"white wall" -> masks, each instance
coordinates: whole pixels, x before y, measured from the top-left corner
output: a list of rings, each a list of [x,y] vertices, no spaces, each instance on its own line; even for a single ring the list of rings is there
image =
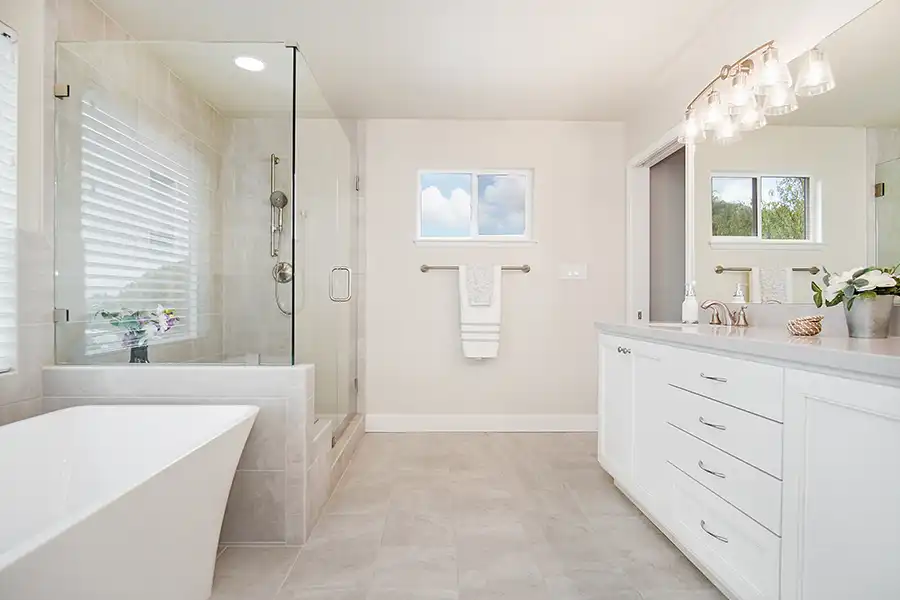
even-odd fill
[[[624,319],[624,128],[618,123],[376,120],[367,122],[365,135],[367,222],[367,422],[369,429],[438,428],[510,429],[525,428],[589,428],[596,425],[597,358],[593,321]],[[421,168],[522,168],[534,170],[534,234],[538,244],[522,247],[490,248],[416,247],[417,170]],[[475,262],[532,265],[531,274],[509,273],[503,275],[503,320],[499,358],[478,363],[464,359],[460,350],[457,281],[454,272],[420,273],[420,264],[465,264]],[[561,280],[557,278],[560,263],[588,263],[589,280]]]
[[[773,39],[779,44],[781,60],[790,61],[878,2],[880,0],[843,0],[839,2],[824,2],[820,0],[758,0],[754,2],[729,2],[687,46],[678,50],[677,54],[660,69],[656,89],[643,93],[627,120],[627,156],[633,156],[653,144],[671,128],[682,121],[687,103],[718,73],[722,65],[733,61],[759,45]]]
[[[733,266],[792,267],[825,266],[830,270],[846,270],[866,263],[867,238],[868,168],[866,154],[866,131],[860,128],[784,127],[770,126],[761,130],[746,134],[741,142],[725,147],[708,142],[697,146],[695,160],[696,238],[695,242],[697,293],[700,298],[730,299],[737,282],[748,284],[748,275],[739,273],[714,274],[715,265]],[[715,249],[711,247],[711,198],[710,177],[715,172],[745,172],[763,174],[807,175],[812,178],[811,193],[820,188],[822,244],[812,249]],[[794,274],[795,301],[811,302],[810,275]]]
[[[53,297],[53,211],[47,212],[45,199],[53,197],[53,175],[44,169],[51,153],[53,140],[52,119],[52,64],[50,39],[48,33],[51,16],[45,9],[44,3],[33,0],[9,0],[0,5],[0,19],[15,29],[19,35],[18,170],[18,255],[19,259],[18,288],[18,307],[19,333],[17,370],[0,376],[0,424],[40,413],[41,381],[41,367],[53,361],[53,330],[52,319]]]

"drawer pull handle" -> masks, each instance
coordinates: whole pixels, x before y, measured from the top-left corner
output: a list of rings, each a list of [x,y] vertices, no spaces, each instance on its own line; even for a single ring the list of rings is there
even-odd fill
[[[705,520],[700,520],[700,524],[703,531],[712,537],[723,543],[729,543],[728,538],[714,533],[707,529]]]
[[[718,430],[724,431],[727,429],[726,426],[718,424],[708,422],[701,416],[699,418],[699,422],[704,425]]]
[[[708,376],[703,373],[700,373],[700,377],[704,379],[721,383],[727,383],[728,379],[720,377]]]
[[[711,470],[705,467],[702,460],[698,460],[698,467],[707,473],[719,478],[724,479],[726,478],[726,475],[722,473]]]

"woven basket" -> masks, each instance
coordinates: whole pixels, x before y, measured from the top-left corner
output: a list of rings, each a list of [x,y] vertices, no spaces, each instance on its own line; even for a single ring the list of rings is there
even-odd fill
[[[787,326],[788,331],[794,336],[814,336],[820,334],[822,330],[822,325],[823,315],[803,317],[788,321]]]

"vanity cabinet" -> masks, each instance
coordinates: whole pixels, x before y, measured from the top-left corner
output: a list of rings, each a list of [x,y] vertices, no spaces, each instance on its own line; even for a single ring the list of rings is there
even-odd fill
[[[831,600],[900,598],[900,386],[872,384],[854,377],[824,375],[740,355],[739,350],[720,352],[600,333],[599,460],[618,485],[723,592],[734,600]]]
[[[900,388],[878,385],[789,369],[786,374],[785,402],[783,556],[782,600],[900,599]]]
[[[634,399],[634,351],[628,347],[628,340],[603,336],[600,345],[600,413],[598,444],[598,459],[606,471],[615,478],[629,479],[631,475],[633,455]]]

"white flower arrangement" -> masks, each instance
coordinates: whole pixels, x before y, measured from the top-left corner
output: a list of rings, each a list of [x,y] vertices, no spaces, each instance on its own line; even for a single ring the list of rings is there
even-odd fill
[[[873,299],[879,296],[900,296],[900,276],[896,275],[900,265],[891,268],[865,267],[839,273],[831,273],[824,269],[825,273],[823,279],[824,289],[815,282],[812,283],[813,299],[817,307],[821,307],[824,303],[827,307],[832,307],[844,302],[849,311],[857,298]]]

